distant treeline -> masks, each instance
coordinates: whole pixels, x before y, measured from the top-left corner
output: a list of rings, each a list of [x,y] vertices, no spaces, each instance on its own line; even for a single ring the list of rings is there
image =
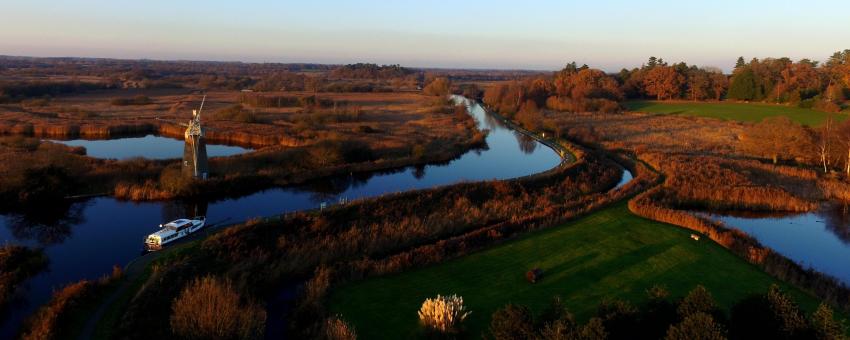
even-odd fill
[[[254,94],[241,94],[239,98],[239,103],[250,105],[256,107],[263,107],[267,108],[272,107],[276,108],[295,107],[309,107],[313,106],[326,108],[338,105],[347,105],[347,101],[338,101],[322,98],[318,98],[314,96],[299,96],[281,95],[277,96]]]
[[[405,77],[416,73],[414,70],[397,65],[383,65],[379,66],[375,64],[363,63],[359,63],[355,64],[350,64],[339,67],[331,71],[328,75],[332,78],[357,79],[388,79]]]
[[[806,59],[795,62],[788,58],[753,59],[748,63],[740,56],[731,75],[727,75],[717,68],[699,67],[681,62],[670,65],[661,58],[652,57],[639,68],[625,69],[615,74],[607,74],[600,70],[589,68],[586,64],[580,67],[574,62],[552,75],[531,77],[491,87],[484,96],[485,104],[505,114],[511,115],[522,110],[523,106],[531,102],[538,107],[545,107],[553,110],[573,112],[596,111],[610,112],[618,110],[617,102],[628,99],[681,100],[703,101],[723,99],[785,104],[831,112],[837,112],[846,107],[850,98],[850,49],[834,53],[824,64]]]
[[[0,103],[8,101],[19,101],[26,98],[53,96],[65,94],[80,93],[93,90],[109,88],[108,84],[73,81],[52,82],[44,81],[30,82],[17,81],[13,82],[0,82]]]

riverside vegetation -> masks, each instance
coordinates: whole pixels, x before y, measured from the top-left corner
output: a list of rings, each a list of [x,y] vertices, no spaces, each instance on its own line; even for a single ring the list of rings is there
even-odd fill
[[[490,246],[509,247],[524,239],[512,239],[529,231],[570,232],[569,224],[611,213],[595,211],[629,197],[628,207],[633,214],[703,233],[716,243],[693,243],[682,253],[698,258],[710,253],[717,256],[682,265],[714,261],[709,267],[745,275],[752,284],[721,298],[728,309],[748,294],[765,291],[770,284],[780,283],[811,312],[820,299],[845,313],[848,303],[848,288],[829,277],[807,270],[764,247],[744,234],[689,213],[690,208],[808,211],[824,200],[845,200],[849,193],[844,174],[832,172],[849,163],[841,146],[843,126],[826,119],[823,125],[806,127],[780,118],[755,124],[688,117],[622,113],[621,100],[651,96],[661,100],[688,97],[694,100],[725,98],[788,103],[832,112],[846,100],[836,95],[848,87],[840,74],[848,53],[839,53],[823,67],[807,62],[752,62],[739,67],[731,78],[706,70],[651,59],[644,67],[614,75],[573,64],[554,74],[492,85],[483,94],[484,103],[528,129],[560,138],[560,143],[575,154],[578,162],[540,175],[515,180],[460,184],[363,200],[319,212],[294,213],[277,220],[258,220],[235,226],[166,254],[142,277],[118,320],[107,326],[118,337],[165,337],[178,335],[178,328],[160,328],[193,313],[171,308],[183,289],[207,276],[224,283],[223,295],[250,311],[255,300],[271,301],[295,282],[305,282],[285,319],[267,319],[270,329],[283,327],[293,336],[351,335],[361,322],[345,321],[370,314],[346,314],[327,296],[343,288],[380,281],[388,274],[429,266],[435,270],[490,252]],[[655,329],[666,329],[665,337],[688,337],[696,326],[714,339],[733,334],[734,325],[705,312],[695,318],[682,317]],[[671,245],[685,243],[687,232],[630,215],[621,204],[618,214],[629,216],[654,239],[666,234]],[[828,328],[833,336],[838,327],[825,321],[831,312],[824,306],[808,321],[791,307],[791,329],[804,329],[806,334]],[[560,325],[562,332],[605,337],[628,328],[589,319],[585,326]],[[499,332],[501,320],[534,320],[522,307],[509,307],[489,318],[491,335]],[[785,65],[792,75],[784,85],[770,88],[750,75],[773,79],[772,66]],[[308,105],[330,106],[316,97],[323,81],[310,79],[300,95]],[[587,315],[600,298],[621,290],[600,284],[600,291],[573,307]],[[263,119],[243,112],[244,108],[230,106],[223,111],[221,119],[252,121]],[[443,95],[451,86],[447,79],[433,78],[425,92]],[[287,94],[255,101],[278,109],[295,100]],[[612,190],[622,165],[636,176],[627,186]],[[683,276],[672,276],[677,296],[701,282],[683,281]],[[340,122],[362,114],[347,101],[335,104],[344,111]],[[829,82],[797,81],[810,71]],[[58,315],[78,315],[80,307],[57,308]],[[722,275],[704,280],[723,280],[714,293],[729,288]],[[492,303],[504,304],[503,291],[496,291]],[[768,289],[776,301],[788,301],[774,288]],[[256,331],[233,329],[232,338]],[[280,85],[300,77],[288,75],[280,77]],[[600,249],[578,249],[579,258]],[[366,329],[356,331],[361,335],[375,334]],[[235,301],[228,287],[240,293]],[[462,293],[470,303],[478,298]],[[625,291],[634,297],[637,286]],[[304,119],[304,124],[327,119]],[[454,110],[433,109],[448,115]],[[634,259],[647,260],[639,251]],[[246,106],[253,98],[243,94]],[[642,285],[658,283],[643,279]],[[528,267],[516,274],[519,280]],[[428,291],[428,297],[442,292]]]

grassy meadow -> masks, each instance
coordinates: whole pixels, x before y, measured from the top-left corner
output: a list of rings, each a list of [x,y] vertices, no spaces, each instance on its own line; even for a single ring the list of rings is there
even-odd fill
[[[834,114],[810,109],[772,104],[754,103],[720,102],[670,102],[648,101],[627,101],[623,103],[627,110],[641,112],[661,114],[678,114],[690,116],[700,116],[726,120],[749,121],[760,121],[766,118],[777,116],[785,116],[799,123],[810,126],[817,126],[827,119],[830,115],[834,115],[836,120],[843,121],[848,117],[846,110],[841,113]]]
[[[606,298],[621,298],[638,305],[646,299],[645,290],[657,284],[665,286],[674,298],[679,298],[699,284],[706,286],[721,306],[727,309],[737,301],[751,294],[766,292],[769,286],[777,281],[756,267],[747,263],[704,237],[700,242],[689,239],[690,231],[641,218],[630,213],[624,202],[561,226],[536,232],[480,252],[434,266],[348,284],[335,289],[330,298],[331,309],[353,324],[362,339],[402,338],[414,335],[419,331],[417,311],[424,299],[439,294],[459,294],[472,313],[466,323],[469,338],[477,338],[488,327],[491,314],[508,303],[528,305],[536,314],[540,312],[555,295],[559,295],[581,323],[592,316],[599,302]],[[781,284],[809,313],[816,307],[817,300],[787,285]],[[543,280],[533,285],[525,281],[524,273],[535,266],[544,270]]]

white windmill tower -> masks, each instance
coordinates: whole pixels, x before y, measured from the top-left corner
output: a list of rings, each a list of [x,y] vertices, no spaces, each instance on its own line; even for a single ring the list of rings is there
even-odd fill
[[[187,123],[179,122],[158,118],[156,119],[172,122],[187,128],[184,133],[185,140],[183,158],[183,174],[188,177],[192,177],[198,179],[207,179],[209,173],[208,160],[204,138],[205,134],[205,130],[201,124],[201,114],[206,97],[204,94],[199,110],[192,110],[192,117]]]

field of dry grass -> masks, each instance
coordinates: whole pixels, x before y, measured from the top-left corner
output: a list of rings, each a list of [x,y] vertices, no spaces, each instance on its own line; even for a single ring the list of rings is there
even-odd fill
[[[435,161],[448,161],[484,140],[470,116],[454,114],[446,102],[414,92],[370,93],[275,92],[249,93],[238,91],[212,91],[207,93],[202,119],[207,129],[207,143],[253,147],[257,152],[211,160],[213,180],[203,186],[181,193],[162,187],[160,174],[169,162],[136,160],[121,162],[97,160],[74,154],[82,154],[81,150],[42,146],[35,140],[16,140],[0,144],[0,157],[11,160],[0,167],[9,169],[6,190],[12,196],[26,170],[54,165],[69,171],[73,178],[98,180],[98,184],[79,183],[82,187],[97,188],[98,192],[115,190],[117,196],[135,200],[172,198],[181,195],[206,194],[239,187],[248,192],[272,185],[283,185],[344,172],[377,170]],[[182,139],[184,128],[172,122],[188,120],[192,110],[200,106],[201,94],[186,89],[124,89],[91,91],[86,93],[0,105],[0,134],[14,135],[6,138],[37,137],[98,139],[145,134],[158,134]],[[244,99],[249,96],[288,99],[297,105],[278,107],[259,107]],[[123,163],[144,163],[142,172],[130,172],[117,178],[109,177],[127,170],[115,171]],[[17,157],[28,150],[38,150],[30,156]]]
[[[370,144],[375,148],[394,148],[409,144],[410,140],[426,140],[458,134],[458,127],[450,116],[431,113],[428,107],[429,98],[414,92],[372,93],[317,93],[321,100],[343,103],[349,108],[356,108],[359,113],[356,117],[342,121],[315,119],[321,123],[306,126],[298,123],[307,115],[318,115],[298,107],[274,108],[259,108],[243,105],[242,109],[257,118],[252,122],[242,122],[217,118],[217,112],[239,104],[241,96],[255,94],[236,91],[215,91],[207,93],[203,119],[208,128],[208,141],[253,147],[306,145],[325,138],[353,138]],[[93,91],[89,93],[58,97],[51,100],[34,100],[0,106],[0,133],[58,137],[106,138],[129,134],[155,133],[178,138],[182,137],[182,127],[155,118],[183,121],[191,118],[191,110],[199,106],[202,95],[195,91],[184,89],[124,89]],[[150,103],[142,105],[113,105],[112,100],[144,96],[150,99]],[[257,93],[261,96],[279,96],[306,97],[314,94],[302,92]]]

